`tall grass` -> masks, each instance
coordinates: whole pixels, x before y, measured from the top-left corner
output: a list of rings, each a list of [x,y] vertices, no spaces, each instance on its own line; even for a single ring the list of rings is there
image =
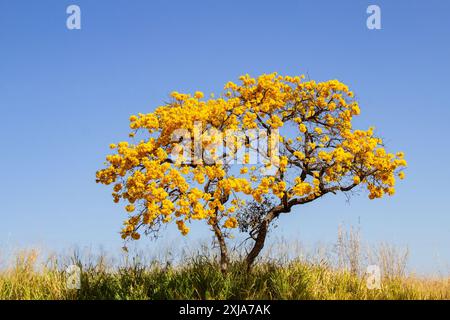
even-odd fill
[[[385,245],[363,251],[357,230],[347,232],[340,230],[337,243],[331,250],[320,250],[313,254],[288,259],[281,254],[275,259],[267,255],[259,260],[252,273],[248,273],[239,256],[234,257],[227,275],[222,274],[215,256],[204,250],[185,256],[181,262],[175,265],[153,261],[144,261],[139,255],[129,256],[120,263],[115,263],[103,255],[88,258],[75,254],[69,257],[52,256],[44,258],[36,250],[24,251],[17,254],[14,262],[0,272],[0,299],[450,299],[450,279],[442,277],[425,278],[406,273],[406,264],[407,252]],[[368,289],[364,269],[367,263],[380,265],[382,276],[381,289]],[[67,288],[67,275],[64,268],[70,264],[74,264],[82,268],[81,288],[77,290]]]

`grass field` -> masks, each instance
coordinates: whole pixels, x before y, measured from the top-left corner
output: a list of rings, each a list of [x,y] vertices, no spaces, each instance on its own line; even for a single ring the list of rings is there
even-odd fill
[[[284,264],[273,262],[259,262],[252,273],[247,274],[243,265],[238,262],[232,263],[229,274],[225,276],[221,274],[218,264],[206,258],[199,256],[179,267],[144,266],[137,263],[124,267],[119,267],[112,270],[100,262],[95,265],[83,266],[80,290],[66,289],[66,273],[53,266],[41,266],[37,271],[31,255],[21,257],[14,267],[0,272],[0,299],[450,299],[450,279],[436,279],[405,276],[383,277],[381,289],[367,289],[365,277],[342,270],[335,270],[326,265],[297,261]]]
[[[407,252],[383,245],[369,254],[363,254],[358,238],[351,234],[340,237],[336,246],[330,251],[289,259],[278,253],[276,258],[262,257],[251,273],[247,273],[244,265],[237,256],[231,264],[228,275],[222,274],[214,255],[200,251],[185,257],[175,265],[160,262],[156,260],[143,262],[140,255],[127,257],[126,261],[118,264],[111,262],[103,255],[83,259],[78,255],[59,257],[53,256],[45,258],[35,250],[22,251],[16,255],[12,263],[0,270],[0,299],[450,299],[450,280],[447,276],[421,277],[406,272]],[[365,268],[368,261],[380,266],[382,276],[380,289],[368,289]],[[70,263],[79,266],[81,270],[81,286],[80,290],[68,289],[67,284],[68,274],[64,271]]]

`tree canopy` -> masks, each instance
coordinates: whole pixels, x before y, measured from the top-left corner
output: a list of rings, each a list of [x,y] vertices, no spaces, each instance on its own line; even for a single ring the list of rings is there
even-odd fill
[[[283,76],[273,73],[253,78],[248,75],[241,76],[239,84],[228,82],[219,97],[206,99],[203,93],[186,94],[172,91],[170,101],[150,113],[130,116],[132,143],[125,141],[109,145],[114,152],[106,158],[106,168],[97,171],[97,182],[113,186],[113,198],[115,202],[125,201],[128,216],[122,230],[122,238],[139,239],[141,235],[155,232],[163,224],[175,221],[182,235],[189,234],[189,224],[194,220],[204,220],[211,228],[219,242],[223,259],[227,259],[225,239],[231,230],[238,227],[237,211],[250,202],[263,203],[266,196],[274,199],[251,232],[255,245],[252,250],[256,258],[263,245],[269,223],[282,213],[291,211],[292,207],[308,203],[329,194],[348,192],[359,186],[367,188],[370,200],[394,194],[396,178],[404,179],[403,169],[407,164],[401,151],[395,154],[385,151],[382,139],[376,136],[373,128],[358,130],[352,129],[352,118],[360,114],[360,108],[353,94],[346,85],[336,80],[321,82],[304,80],[304,76]]]

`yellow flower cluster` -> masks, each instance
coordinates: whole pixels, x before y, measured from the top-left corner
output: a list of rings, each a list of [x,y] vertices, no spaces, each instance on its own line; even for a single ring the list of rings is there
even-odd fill
[[[224,226],[226,228],[236,228],[238,225],[238,223],[235,217],[230,217],[225,221]]]
[[[280,127],[282,127],[284,123],[283,122],[277,115],[272,115],[270,119],[270,120],[267,121],[267,124],[271,126],[272,128],[277,129]]]
[[[293,188],[293,193],[296,195],[301,197],[302,196],[309,195],[307,194],[311,193],[312,189],[311,185],[307,182],[302,181],[301,178],[297,177],[296,179],[295,177],[295,185]]]
[[[245,198],[250,197],[261,202],[264,196],[271,194],[283,200],[296,199],[298,203],[310,201],[329,192],[348,191],[358,185],[366,185],[371,199],[394,194],[396,178],[403,179],[405,175],[403,168],[407,165],[402,152],[391,154],[385,150],[381,139],[374,136],[374,129],[365,130],[352,130],[352,118],[360,114],[360,108],[353,94],[346,85],[336,80],[321,82],[305,81],[303,76],[283,76],[273,73],[253,78],[248,75],[241,76],[239,84],[228,82],[220,98],[205,99],[202,91],[191,94],[173,92],[171,101],[159,107],[152,113],[134,115],[129,118],[133,136],[139,129],[148,136],[135,144],[121,142],[109,145],[114,152],[106,157],[106,167],[96,173],[97,182],[107,185],[113,184],[113,202],[125,201],[128,217],[122,230],[122,237],[136,239],[140,237],[138,229],[150,229],[160,223],[166,223],[175,220],[179,230],[184,236],[190,231],[186,224],[193,220],[204,220],[211,224],[228,228],[236,228],[238,222],[234,216]],[[224,133],[228,130],[262,129],[273,132],[285,130],[279,137],[280,147],[276,156],[271,156],[269,161],[249,168],[245,165],[236,170],[224,162],[218,161],[211,163],[185,163],[170,160],[169,155],[180,147],[180,141],[172,138],[180,129],[201,137],[203,146],[213,143],[222,143],[223,138],[214,132]],[[250,137],[245,143],[234,141],[232,155],[247,147],[257,137]],[[215,157],[219,155],[215,146],[208,151]],[[247,165],[251,160],[246,153],[242,162]],[[264,176],[263,170],[274,169],[269,176]]]
[[[183,235],[187,235],[189,232],[190,228],[185,225],[184,221],[180,220],[179,219],[176,223],[178,227],[178,228],[182,234]]]

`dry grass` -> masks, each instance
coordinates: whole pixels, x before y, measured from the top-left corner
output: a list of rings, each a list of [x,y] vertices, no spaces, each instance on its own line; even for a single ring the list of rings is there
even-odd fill
[[[114,263],[104,255],[82,259],[79,255],[59,258],[55,256],[45,257],[34,250],[18,252],[15,260],[0,272],[0,299],[450,299],[450,279],[442,277],[419,277],[406,272],[408,250],[402,250],[383,244],[375,248],[365,248],[361,244],[358,230],[345,231],[341,229],[335,246],[331,249],[321,248],[312,254],[299,254],[296,258],[288,257],[277,250],[276,259],[266,256],[260,259],[252,273],[247,275],[239,257],[235,258],[228,275],[222,275],[216,258],[205,250],[185,257],[175,266],[155,261],[142,262],[139,256],[128,256],[122,263]],[[69,264],[76,264],[82,269],[81,290],[73,290],[66,288],[67,275],[64,271]],[[366,283],[365,265],[374,264],[380,266],[382,276],[381,289],[368,289]]]

